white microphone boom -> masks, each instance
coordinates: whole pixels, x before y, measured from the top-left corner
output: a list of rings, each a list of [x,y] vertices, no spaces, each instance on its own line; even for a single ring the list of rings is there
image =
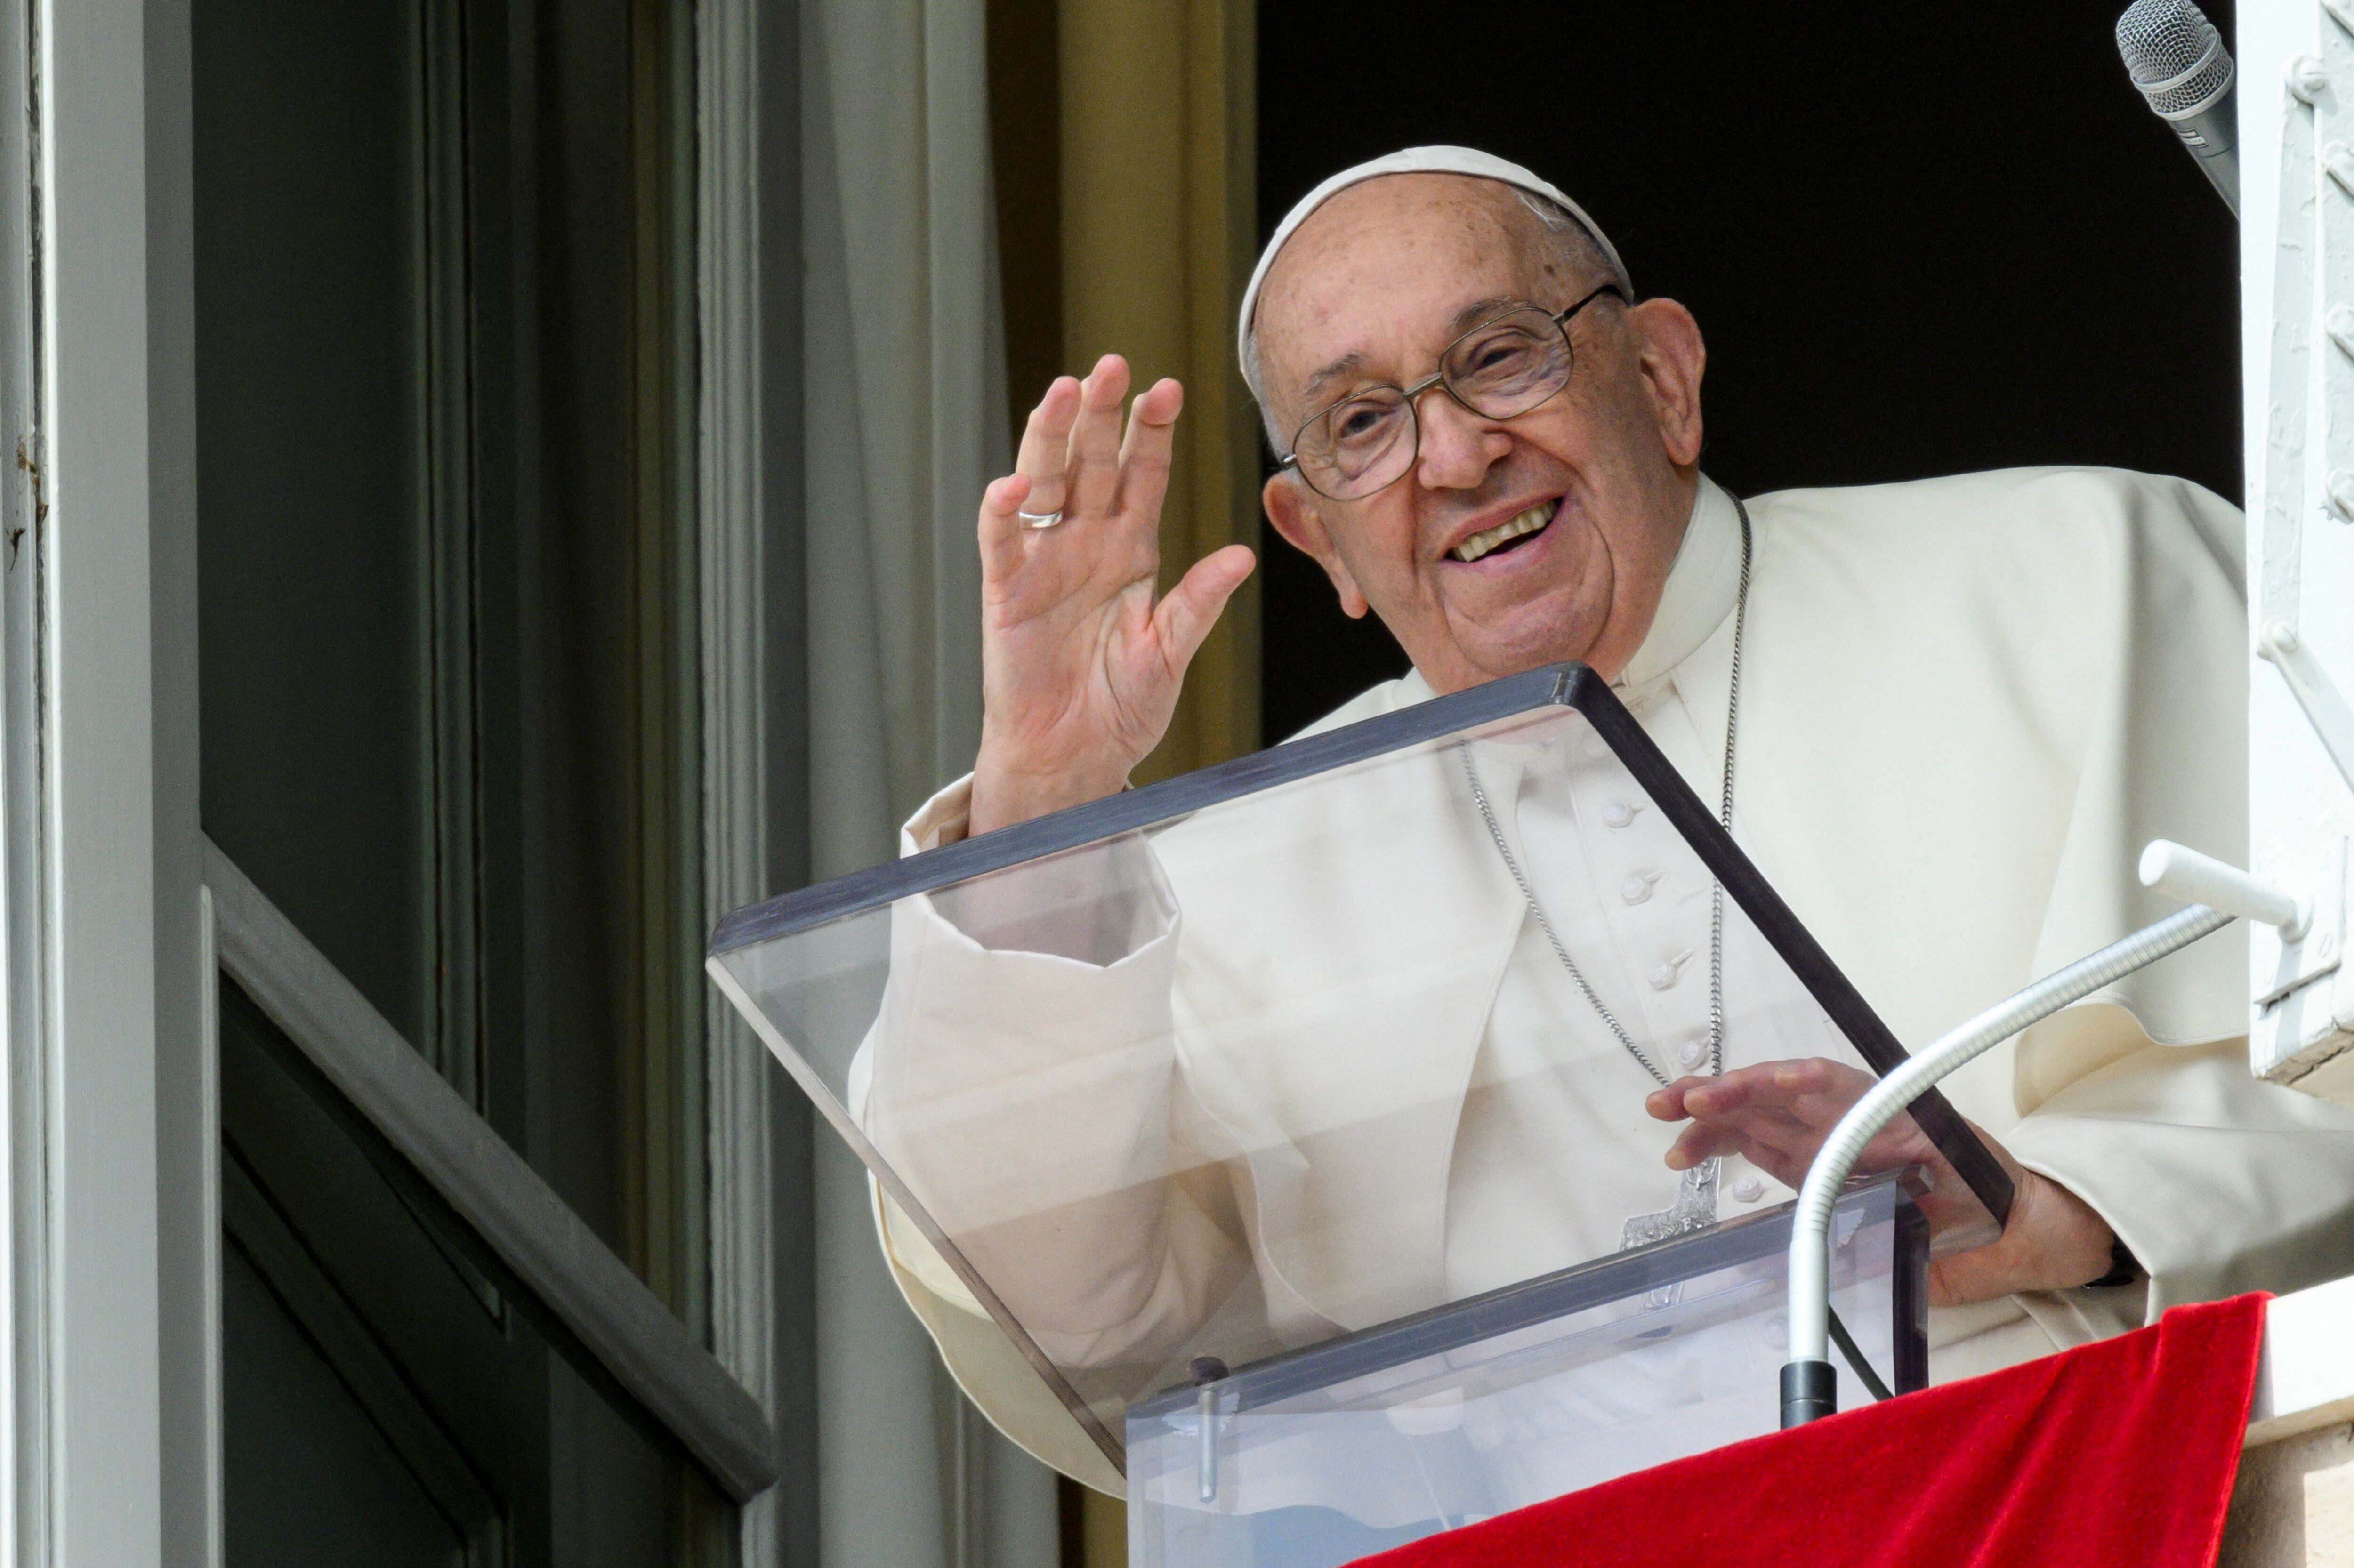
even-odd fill
[[[2115,24],[2116,46],[2133,80],[2154,112],[2166,121],[2236,216],[2239,200],[2234,63],[2217,29],[2190,0],[2135,0]]]
[[[2162,838],[2147,843],[2138,863],[2138,875],[2143,885],[2188,904],[2200,904],[2277,927],[2285,942],[2300,940],[2311,927],[2313,914],[2311,902],[2237,868]]]
[[[2064,1007],[2231,923],[2232,914],[2195,904],[2045,978],[1954,1030],[1904,1062],[1864,1093],[1831,1131],[1811,1163],[1797,1197],[1788,1253],[1788,1361],[1780,1371],[1781,1425],[1787,1429],[1836,1412],[1836,1379],[1828,1357],[1831,1219],[1838,1196],[1867,1145],[1920,1094],[1967,1063]]]
[[[2045,1018],[2242,916],[2300,932],[2311,923],[2310,901],[2168,840],[2147,844],[2138,870],[2144,885],[2177,896],[2203,900],[2058,970],[1941,1037],[1868,1089],[1835,1126],[1810,1164],[1797,1198],[1788,1253],[1788,1360],[1781,1370],[1781,1424],[1786,1429],[1835,1412],[1836,1379],[1829,1360],[1830,1229],[1836,1200],[1867,1145],[1920,1094],[1980,1054]]]

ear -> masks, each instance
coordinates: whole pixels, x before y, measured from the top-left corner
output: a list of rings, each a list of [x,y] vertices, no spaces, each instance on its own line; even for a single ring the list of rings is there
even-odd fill
[[[1272,525],[1286,541],[1315,559],[1333,584],[1344,613],[1356,620],[1368,614],[1369,603],[1334,547],[1320,508],[1321,500],[1288,469],[1272,475],[1263,490],[1263,503]]]
[[[1649,393],[1663,447],[1671,462],[1681,469],[1696,465],[1702,447],[1703,427],[1700,392],[1707,355],[1698,323],[1687,308],[1672,300],[1651,299],[1630,310],[1628,319],[1637,331],[1639,372]]]

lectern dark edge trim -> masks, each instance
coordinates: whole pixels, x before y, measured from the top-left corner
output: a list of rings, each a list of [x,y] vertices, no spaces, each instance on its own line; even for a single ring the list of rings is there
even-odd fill
[[[1217,1380],[1222,1413],[1240,1413],[1332,1384],[1363,1371],[1362,1361],[1390,1366],[1433,1357],[1664,1286],[1787,1253],[1796,1200],[1694,1233],[1602,1257],[1278,1356]],[[1907,1169],[1856,1179],[1840,1199],[1839,1211],[1850,1211],[1882,1188],[1895,1187],[1894,1382],[1898,1393],[1925,1386],[1925,1318],[1910,1309],[1924,1288],[1914,1277],[1926,1268],[1925,1224],[1911,1199],[1920,1179]],[[1197,1408],[1199,1388],[1182,1385],[1129,1405],[1130,1419],[1146,1419]]]
[[[1556,666],[1575,673],[1567,704],[1587,718],[1700,854],[1702,860],[1875,1072],[1884,1077],[1910,1054],[1689,787],[1606,684],[1584,665]],[[1911,1102],[1907,1109],[1926,1135],[1999,1224],[2007,1224],[2014,1194],[2013,1182],[1991,1151],[1938,1091],[1931,1087]]]
[[[708,951],[719,955],[1006,868],[1183,818],[1204,809],[1479,726],[1558,706],[1579,708],[1573,675],[1583,674],[1593,689],[1607,691],[1579,664],[1545,667],[1269,748],[1211,767],[845,875],[747,906],[724,916],[715,930]]]
[[[1566,707],[1586,718],[1872,1068],[1883,1076],[1908,1056],[1904,1049],[1596,673],[1574,662],[1543,667],[850,874],[747,906],[723,916],[712,937],[705,967],[715,982],[762,1037],[902,1212],[940,1255],[1117,1469],[1126,1475],[1125,1442],[1109,1431],[877,1152],[832,1093],[775,1032],[721,962],[728,953],[1034,860],[1160,825],[1215,805],[1548,707]],[[1910,1104],[1914,1120],[1999,1223],[2007,1223],[2013,1194],[2009,1174],[1939,1092],[1931,1088]]]

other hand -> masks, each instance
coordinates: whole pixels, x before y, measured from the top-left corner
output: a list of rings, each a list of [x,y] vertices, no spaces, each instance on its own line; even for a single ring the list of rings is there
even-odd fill
[[[1645,1107],[1657,1120],[1689,1122],[1666,1157],[1670,1169],[1685,1171],[1713,1156],[1736,1155],[1795,1189],[1837,1122],[1876,1081],[1861,1069],[1817,1058],[1757,1065],[1712,1077],[1688,1076],[1649,1096]],[[2014,1181],[2015,1197],[2009,1223],[1995,1241],[1931,1260],[1931,1302],[1943,1306],[1988,1299],[2018,1291],[2080,1287],[2108,1273],[2115,1233],[2088,1204],[2059,1183],[2019,1165],[1999,1142],[1973,1127]],[[1934,1236],[1964,1225],[1988,1224],[1988,1214],[1954,1169],[1909,1115],[1900,1115],[1867,1145],[1855,1168],[1860,1174],[1916,1165],[1926,1171],[1932,1191],[1919,1201]]]
[[[978,515],[983,580],[983,728],[974,774],[969,831],[977,833],[1117,792],[1169,727],[1186,667],[1255,561],[1249,548],[1230,545],[1196,563],[1165,598],[1157,596],[1159,525],[1183,389],[1166,378],[1136,397],[1122,440],[1119,415],[1130,377],[1124,359],[1106,355],[1085,380],[1058,377],[1029,417],[1014,473],[990,484]],[[1051,527],[1031,527],[1016,514],[1062,513]]]

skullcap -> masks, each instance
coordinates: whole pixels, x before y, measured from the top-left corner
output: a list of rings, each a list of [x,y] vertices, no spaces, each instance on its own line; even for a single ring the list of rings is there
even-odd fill
[[[1247,358],[1247,345],[1259,290],[1277,255],[1306,218],[1338,192],[1372,178],[1407,173],[1447,173],[1495,180],[1543,197],[1563,208],[1581,226],[1606,258],[1620,289],[1632,300],[1632,283],[1618,252],[1586,212],[1558,188],[1524,167],[1475,149],[1446,144],[1408,148],[1352,166],[1326,179],[1290,209],[1262,250],[1241,302],[1237,341],[1238,355]]]

